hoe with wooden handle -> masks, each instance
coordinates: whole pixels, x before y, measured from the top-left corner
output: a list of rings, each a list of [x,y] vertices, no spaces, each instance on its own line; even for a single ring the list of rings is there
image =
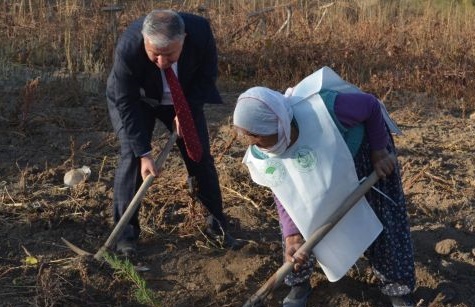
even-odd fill
[[[149,174],[145,179],[139,188],[126,210],[116,225],[105,243],[94,255],[94,259],[101,260],[105,252],[116,244],[118,238],[122,233],[137,209],[147,190],[151,185],[155,176]],[[161,169],[177,138],[177,133],[173,132],[155,162],[157,169]],[[73,251],[82,256],[91,256],[93,254],[81,249],[64,238],[61,238],[66,245]]]
[[[304,252],[310,254],[312,249],[340,220],[370,189],[379,179],[377,174],[374,172],[366,179],[345,199],[337,211],[332,215],[330,217],[326,223],[316,230],[300,248],[295,253]],[[243,306],[244,307],[255,307],[262,306],[265,298],[274,290],[281,285],[284,279],[292,270],[295,264],[290,262],[285,262],[267,281],[256,293],[251,296]]]

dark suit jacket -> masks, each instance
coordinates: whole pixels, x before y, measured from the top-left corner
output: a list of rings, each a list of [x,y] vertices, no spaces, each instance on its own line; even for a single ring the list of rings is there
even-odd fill
[[[106,95],[109,102],[109,107],[116,107],[122,123],[114,123],[115,128],[122,125],[131,143],[135,154],[139,155],[151,150],[150,144],[144,137],[140,106],[140,88],[144,89],[146,97],[158,100],[162,99],[163,89],[162,80],[159,68],[149,60],[145,51],[143,37],[141,33],[144,16],[130,25],[121,36],[116,47],[113,67],[108,77]],[[184,21],[186,35],[183,47],[178,63],[178,77],[184,93],[193,113],[201,110],[204,103],[223,103],[215,84],[217,76],[217,54],[214,36],[207,20],[199,16],[184,13],[180,13]]]

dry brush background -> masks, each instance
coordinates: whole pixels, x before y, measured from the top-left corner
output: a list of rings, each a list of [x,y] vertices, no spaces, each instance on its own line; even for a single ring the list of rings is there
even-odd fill
[[[415,246],[418,283],[416,291],[419,306],[475,306],[475,195],[474,120],[469,118],[475,109],[475,12],[472,1],[313,1],[309,0],[289,1],[269,0],[255,1],[180,1],[2,0],[0,4],[0,185],[0,306],[138,306],[134,283],[103,264],[76,257],[62,243],[59,237],[65,237],[91,251],[96,251],[110,233],[112,183],[117,156],[117,143],[108,119],[104,96],[104,81],[111,63],[115,39],[130,21],[154,8],[163,7],[194,12],[210,19],[217,41],[219,54],[220,89],[227,104],[207,109],[213,150],[221,181],[226,213],[231,216],[232,233],[249,242],[243,250],[231,253],[209,244],[199,231],[205,211],[187,194],[184,167],[175,153],[145,198],[141,217],[144,230],[141,252],[143,261],[152,271],[141,274],[156,297],[155,304],[163,306],[241,306],[281,264],[281,253],[277,219],[269,192],[253,185],[240,161],[245,148],[235,140],[230,122],[234,101],[248,86],[263,85],[283,91],[323,65],[331,67],[347,80],[381,97],[405,133],[397,141]],[[363,258],[342,281],[331,285],[318,270],[312,280],[314,289],[309,306],[385,306]],[[71,189],[63,186],[63,176],[69,169],[88,165],[93,172],[87,181]],[[277,306],[288,290],[282,288],[269,298],[268,306]],[[157,153],[166,139],[162,127],[157,127],[155,146]]]

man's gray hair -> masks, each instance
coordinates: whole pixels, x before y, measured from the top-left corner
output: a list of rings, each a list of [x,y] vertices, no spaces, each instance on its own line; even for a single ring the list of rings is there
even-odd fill
[[[179,14],[172,10],[154,10],[145,17],[142,29],[143,37],[149,40],[151,44],[158,48],[163,48],[169,46],[173,42],[179,40],[183,40],[185,36],[185,28],[183,19]]]

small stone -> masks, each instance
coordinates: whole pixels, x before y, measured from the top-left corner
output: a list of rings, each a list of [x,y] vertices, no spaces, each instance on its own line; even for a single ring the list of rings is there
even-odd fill
[[[435,250],[438,254],[443,255],[449,255],[457,246],[458,245],[456,241],[452,239],[446,239],[437,243],[435,247]]]
[[[64,184],[69,187],[72,187],[77,185],[80,183],[85,181],[90,176],[91,172],[90,168],[88,166],[84,166],[81,168],[79,168],[68,171],[64,176]]]

